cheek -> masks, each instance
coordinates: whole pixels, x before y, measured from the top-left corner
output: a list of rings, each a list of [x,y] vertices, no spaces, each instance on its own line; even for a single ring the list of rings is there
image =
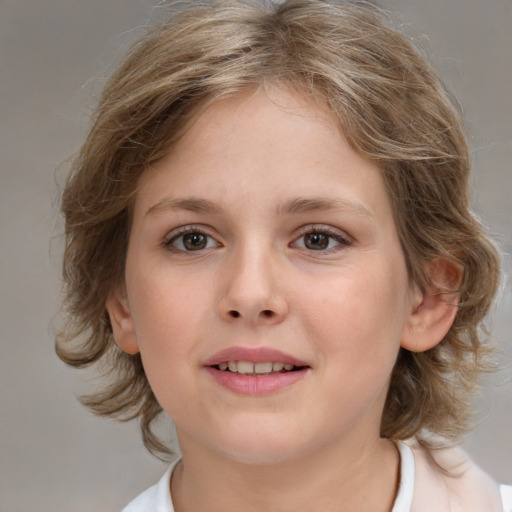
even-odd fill
[[[132,312],[136,336],[147,376],[158,398],[162,398],[162,388],[170,387],[175,390],[179,387],[184,375],[190,368],[184,363],[195,363],[195,350],[201,340],[199,329],[201,323],[211,315],[206,303],[204,290],[195,282],[183,282],[165,272],[140,272],[132,283],[130,308]]]
[[[137,287],[138,294],[134,306],[134,315],[135,329],[145,373],[156,398],[168,415],[174,419],[186,415],[189,402],[182,397],[197,400],[199,395],[195,387],[195,382],[190,376],[194,360],[194,348],[197,343],[197,317],[202,311],[195,293],[191,291],[180,293],[166,281],[158,280],[152,283],[146,280],[144,287]],[[195,303],[195,308],[189,305]]]
[[[205,290],[193,279],[180,279],[164,268],[153,267],[149,272],[139,271],[132,283],[129,293],[132,298],[130,306],[134,319],[136,332],[142,344],[146,343],[167,345],[168,338],[180,339],[187,335],[194,326],[194,319],[203,316]]]
[[[392,364],[397,354],[404,325],[406,305],[404,301],[406,285],[405,272],[392,273],[386,265],[374,265],[372,271],[352,269],[348,277],[344,277],[337,282],[325,283],[311,287],[313,291],[302,309],[301,315],[308,323],[312,338],[316,340],[319,351],[327,358],[337,354],[351,364],[357,363],[360,369],[370,366],[372,362],[377,363],[384,358]]]

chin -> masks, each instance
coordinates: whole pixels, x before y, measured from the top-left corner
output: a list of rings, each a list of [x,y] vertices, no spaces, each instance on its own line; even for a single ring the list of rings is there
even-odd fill
[[[237,430],[237,432],[228,436],[222,441],[217,444],[217,450],[227,457],[242,464],[255,465],[273,465],[285,463],[298,459],[310,450],[315,448],[308,446],[303,437],[291,435],[289,430],[282,432],[270,432],[267,430],[257,432],[243,431]],[[239,435],[242,431],[245,435]]]
[[[282,464],[295,460],[299,457],[298,453],[301,450],[288,450],[276,448],[274,450],[270,450],[268,445],[263,446],[258,446],[250,447],[246,446],[242,449],[232,449],[228,451],[224,451],[224,455],[241,464],[256,466],[266,466]]]

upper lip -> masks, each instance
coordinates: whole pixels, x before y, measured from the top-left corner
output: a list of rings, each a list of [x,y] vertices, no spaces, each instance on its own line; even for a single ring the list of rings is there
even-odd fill
[[[221,350],[204,361],[204,366],[215,366],[221,363],[231,361],[246,361],[255,363],[272,362],[279,362],[291,364],[295,366],[309,366],[308,363],[281,351],[268,347],[247,348],[247,347],[236,346]]]

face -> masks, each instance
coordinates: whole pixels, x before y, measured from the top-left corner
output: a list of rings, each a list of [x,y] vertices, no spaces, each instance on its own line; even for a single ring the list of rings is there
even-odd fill
[[[181,441],[242,461],[257,463],[297,458],[323,446],[334,446],[354,436],[378,437],[380,420],[392,368],[411,315],[412,301],[405,264],[389,201],[377,164],[361,157],[349,146],[329,113],[320,105],[282,90],[242,94],[213,104],[195,122],[168,156],[143,175],[135,205],[127,257],[125,285],[118,295],[118,314],[110,301],[109,312],[121,319],[113,330],[118,344],[129,353],[140,351],[150,384],[160,404],[175,423]]]

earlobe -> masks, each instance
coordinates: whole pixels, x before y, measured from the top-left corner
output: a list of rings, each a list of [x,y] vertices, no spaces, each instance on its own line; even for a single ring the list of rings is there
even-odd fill
[[[405,327],[401,342],[401,347],[414,352],[421,352],[431,349],[440,343],[448,332],[454,322],[458,307],[459,299],[458,289],[461,283],[463,271],[460,265],[447,259],[438,258],[429,263],[427,269],[428,279],[425,290],[415,289],[410,316]]]
[[[129,354],[135,354],[139,352],[138,344],[136,339],[134,325],[127,298],[125,286],[120,286],[110,293],[106,303],[106,306],[109,316],[115,342],[123,351]]]

